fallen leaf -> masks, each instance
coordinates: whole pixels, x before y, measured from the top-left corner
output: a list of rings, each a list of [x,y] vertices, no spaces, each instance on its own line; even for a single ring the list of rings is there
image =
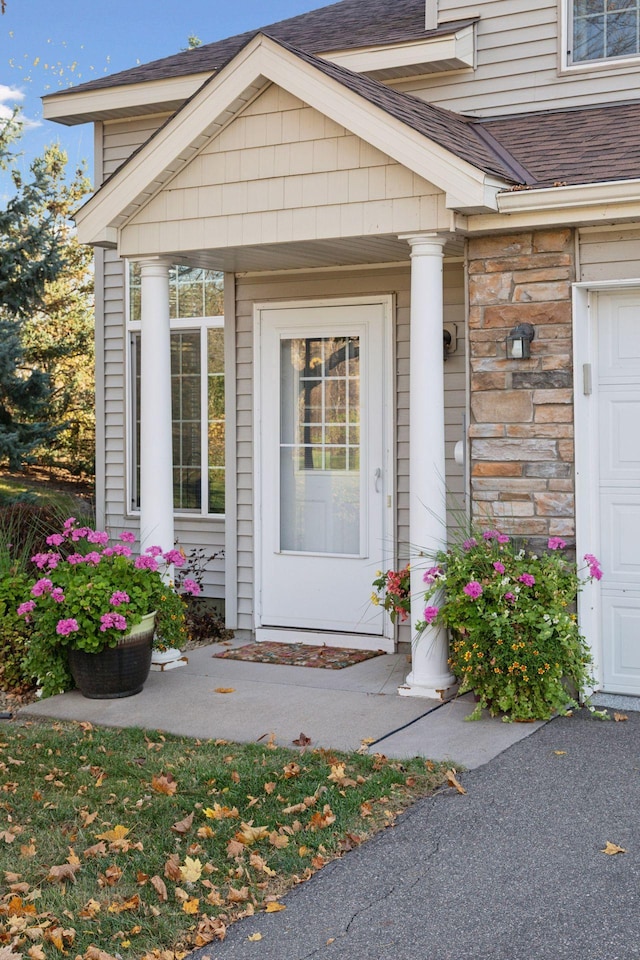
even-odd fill
[[[301,732],[298,738],[292,741],[293,744],[301,747],[305,747],[311,744],[312,740],[302,732]]]
[[[456,776],[456,772],[454,769],[446,770],[446,777],[448,782],[450,786],[454,787],[460,794],[466,794],[466,789],[462,787],[458,781]]]
[[[240,889],[230,888],[226,898],[229,903],[245,903],[249,898],[249,890],[248,886],[244,886]]]
[[[561,756],[566,755],[566,751],[562,750],[557,750],[553,752],[556,754],[554,755]]]
[[[126,838],[130,832],[130,829],[125,827],[122,825],[116,825],[115,827],[100,834],[96,835],[96,839],[111,842],[115,842]]]
[[[262,934],[258,932],[256,932],[248,936],[248,941],[253,942],[257,942],[262,940]]]
[[[277,849],[281,849],[287,847],[289,843],[289,840],[287,836],[280,834],[274,830],[269,835],[269,843]]]
[[[614,721],[617,722],[621,722],[626,721],[628,720],[628,716],[620,712],[614,712]]]
[[[215,688],[214,692],[221,694],[231,694],[235,692],[235,688],[230,688],[218,687],[220,688]]]
[[[50,867],[49,872],[46,879],[52,882],[58,882],[62,883],[68,880],[74,883],[77,881],[75,875],[81,866],[78,864],[66,863],[59,865]]]
[[[95,946],[91,945],[87,948],[85,955],[86,960],[116,960],[113,956]]]
[[[239,812],[236,807],[231,808],[214,803],[213,808],[205,808],[202,813],[209,819],[216,819],[239,818]]]
[[[45,960],[45,954],[43,949],[40,944],[35,944],[29,948],[27,952],[27,956],[32,960]]]
[[[177,881],[181,879],[182,876],[179,862],[179,858],[177,854],[172,854],[165,863],[164,872],[165,877],[173,881]]]
[[[196,930],[194,941],[196,947],[203,946],[215,939],[224,940],[226,935],[226,924],[219,918],[215,918],[207,916],[201,919]]]
[[[107,848],[104,841],[100,841],[100,842],[92,846],[85,849],[82,855],[86,858],[98,856],[106,856],[107,852]]]
[[[607,841],[605,848],[601,852],[611,856],[614,855],[628,852],[625,849],[609,841]]]
[[[180,835],[186,834],[192,827],[194,816],[193,810],[189,815],[182,820],[177,822],[172,825],[171,830]]]
[[[150,883],[156,892],[161,902],[166,902],[168,898],[167,889],[165,883],[159,875],[156,875],[150,878]]]
[[[231,858],[235,857],[240,856],[245,852],[245,844],[233,838],[229,840],[226,850],[227,852],[227,857]]]
[[[269,902],[266,907],[266,913],[273,913],[282,911],[286,910],[286,906],[278,902]]]
[[[300,767],[296,762],[292,762],[284,766],[283,771],[285,779],[288,779],[296,777],[300,774]]]
[[[108,913],[119,913],[137,909],[140,905],[140,896],[136,894],[124,901],[111,903],[108,907]]]
[[[191,898],[183,902],[182,906],[182,910],[187,914],[193,915],[198,913],[199,909],[199,898]]]
[[[162,774],[160,775],[154,775],[151,782],[151,788],[156,792],[171,796],[175,794],[177,790],[177,784],[174,778],[171,774]]]
[[[313,814],[309,822],[309,830],[324,829],[336,821],[336,817],[328,804],[325,804],[322,813],[318,811]]]
[[[269,836],[269,832],[268,828],[264,826],[258,827],[253,827],[251,823],[243,823],[241,825],[241,830],[235,833],[235,839],[246,845],[251,845],[256,842]]]
[[[200,860],[186,856],[184,865],[180,867],[180,879],[184,882],[196,882],[202,877],[202,864]]]
[[[83,919],[94,919],[101,909],[101,904],[94,899],[90,899],[77,915]]]

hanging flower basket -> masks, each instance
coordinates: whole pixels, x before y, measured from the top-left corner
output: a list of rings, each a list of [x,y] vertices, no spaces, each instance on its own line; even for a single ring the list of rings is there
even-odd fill
[[[141,692],[150,671],[156,612],[147,615],[124,635],[115,647],[106,648],[96,653],[70,648],[68,652],[69,666],[76,686],[87,699],[114,699],[132,696]]]

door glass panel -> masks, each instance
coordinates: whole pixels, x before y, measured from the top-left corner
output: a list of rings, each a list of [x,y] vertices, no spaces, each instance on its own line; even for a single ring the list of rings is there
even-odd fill
[[[281,340],[280,491],[280,549],[287,551],[352,555],[360,554],[360,343],[357,337],[286,339]]]

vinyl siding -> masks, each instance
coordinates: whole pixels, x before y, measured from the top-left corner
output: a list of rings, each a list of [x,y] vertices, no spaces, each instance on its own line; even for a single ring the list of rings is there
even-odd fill
[[[580,231],[580,280],[585,281],[595,281],[640,279],[640,227],[631,227],[627,229],[617,226],[611,229],[595,228]]]
[[[625,66],[610,65],[567,70],[560,75],[559,9],[564,0],[540,0],[533,4],[525,4],[520,0],[477,0],[470,2],[455,0],[439,0],[439,22],[480,16],[477,28],[477,69],[443,76],[433,75],[423,79],[394,84],[397,89],[413,93],[436,104],[457,111],[478,116],[511,114],[517,112],[563,108],[635,99],[639,96],[640,58]]]
[[[236,316],[238,432],[237,441],[238,522],[238,628],[248,630],[254,627],[253,600],[254,539],[253,520],[253,309],[256,302],[278,301],[385,294],[394,294],[396,303],[395,332],[395,367],[397,404],[395,430],[396,496],[396,534],[398,546],[398,561],[407,561],[409,540],[409,392],[410,268],[402,266],[381,266],[374,269],[333,272],[319,271],[310,274],[238,276],[236,291]],[[463,471],[453,460],[453,447],[462,437],[462,418],[465,408],[464,303],[464,286],[462,264],[445,264],[445,321],[458,323],[458,349],[445,365],[447,488],[461,500],[464,492]],[[409,629],[403,626],[398,637],[409,641]]]

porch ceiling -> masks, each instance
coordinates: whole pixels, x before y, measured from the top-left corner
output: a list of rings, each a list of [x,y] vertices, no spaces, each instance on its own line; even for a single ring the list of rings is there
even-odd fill
[[[409,244],[392,235],[375,237],[358,237],[276,244],[255,245],[240,247],[195,250],[167,255],[175,262],[216,270],[236,273],[324,268],[409,261]],[[464,239],[452,238],[446,243],[445,256],[462,256]]]

